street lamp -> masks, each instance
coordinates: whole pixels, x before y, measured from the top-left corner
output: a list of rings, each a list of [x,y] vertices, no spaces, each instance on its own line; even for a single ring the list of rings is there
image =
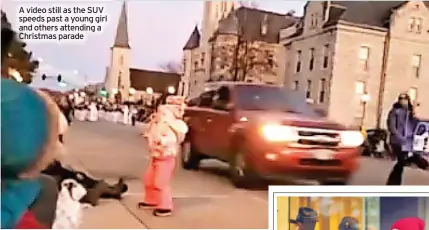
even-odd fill
[[[136,91],[134,88],[130,88],[129,90],[129,94],[132,95],[133,95],[137,92]]]
[[[364,121],[365,121],[367,105],[370,100],[371,99],[369,94],[367,93],[363,93],[365,94],[362,94],[360,98],[362,105],[362,112],[361,127],[365,126],[364,125]]]
[[[154,94],[153,93],[153,89],[151,87],[147,87],[146,89],[146,93],[150,95]]]
[[[112,91],[113,96],[114,95],[118,94],[118,92],[119,92],[117,88],[113,88]]]
[[[173,86],[168,86],[167,91],[169,94],[174,94],[176,90],[175,89]]]

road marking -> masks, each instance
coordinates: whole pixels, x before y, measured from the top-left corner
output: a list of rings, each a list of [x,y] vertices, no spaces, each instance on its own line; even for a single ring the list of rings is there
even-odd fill
[[[262,198],[258,196],[254,195],[248,191],[244,190],[239,190],[241,191],[237,191],[237,194],[241,195],[241,194],[246,196],[255,201],[257,201],[257,202],[266,204],[268,201],[268,196],[267,199]]]
[[[211,194],[205,195],[190,195],[181,194],[177,195],[173,195],[173,198],[226,198],[231,196],[229,195],[218,195],[214,194],[210,195]],[[123,194],[123,197],[133,197],[137,196],[142,197],[144,196],[144,193],[142,192],[133,192],[131,193],[127,193]]]

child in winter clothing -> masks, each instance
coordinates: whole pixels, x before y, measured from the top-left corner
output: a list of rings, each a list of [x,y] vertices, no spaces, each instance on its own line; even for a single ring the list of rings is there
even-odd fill
[[[173,205],[170,185],[175,163],[176,156],[188,130],[186,123],[182,120],[184,105],[184,100],[176,98],[170,98],[167,102],[168,104],[159,106],[157,111],[152,120],[147,134],[147,138],[151,157],[151,162],[143,178],[145,186],[145,194],[144,201],[138,204],[139,208],[150,209],[154,209],[153,214],[156,216],[170,216],[172,213]]]

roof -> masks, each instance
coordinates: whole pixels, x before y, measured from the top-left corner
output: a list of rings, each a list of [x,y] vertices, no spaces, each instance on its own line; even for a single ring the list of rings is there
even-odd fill
[[[343,21],[353,23],[359,25],[370,26],[384,28],[388,28],[389,25],[389,21],[392,11],[399,8],[409,1],[332,1],[330,10],[329,15],[329,19],[325,26],[334,25],[339,21]],[[429,1],[424,1],[424,4],[429,8]],[[362,14],[363,11],[366,14]]]
[[[408,1],[332,1],[332,5],[331,9],[333,9],[329,16],[338,21],[340,20],[357,24],[362,25],[366,25],[384,28],[388,28],[388,21],[390,17],[392,10],[398,8]],[[362,12],[366,12],[363,15]]]
[[[122,8],[119,19],[116,34],[116,36],[113,47],[119,47],[126,48],[130,48],[129,43],[128,30],[127,23],[126,4],[124,1]]]
[[[397,9],[409,1],[331,1],[328,18],[327,22],[322,26],[326,27],[330,26],[335,25],[342,21],[352,23],[359,27],[359,26],[364,27],[374,27],[382,29],[387,29],[389,25],[389,22],[392,11],[393,10]],[[301,22],[295,25],[298,31],[289,37],[293,37],[301,35],[303,31],[303,22],[301,19]],[[325,1],[324,4],[325,10],[328,6],[328,1]],[[429,1],[424,1],[424,4],[429,8]],[[307,2],[306,8],[309,2]],[[364,14],[361,12],[365,12]]]
[[[154,92],[161,93],[165,92],[169,86],[173,86],[177,91],[181,78],[180,74],[176,73],[172,73],[156,71],[146,70],[135,69],[131,68],[130,71],[130,75],[131,87],[139,91],[145,91],[148,87],[152,88]]]
[[[245,7],[241,7],[232,12],[224,19],[220,21],[218,30],[215,32],[214,37],[221,34],[236,34],[240,32],[245,40],[252,41],[261,41],[269,43],[279,43],[279,34],[281,29],[294,25],[300,18],[287,14],[283,14]],[[262,28],[265,23],[267,26],[267,31],[264,35],[262,32]]]
[[[183,50],[188,50],[193,49],[199,47],[200,43],[200,39],[201,37],[197,26],[195,26],[195,27],[189,38],[187,42],[183,48]]]

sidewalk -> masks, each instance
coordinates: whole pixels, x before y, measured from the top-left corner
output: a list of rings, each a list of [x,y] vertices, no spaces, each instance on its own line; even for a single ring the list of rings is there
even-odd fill
[[[127,209],[123,204],[118,201],[114,200],[100,200],[99,206],[94,207],[90,207],[84,210],[83,215],[83,223],[80,225],[79,229],[146,229],[146,226],[137,218],[131,213]]]

